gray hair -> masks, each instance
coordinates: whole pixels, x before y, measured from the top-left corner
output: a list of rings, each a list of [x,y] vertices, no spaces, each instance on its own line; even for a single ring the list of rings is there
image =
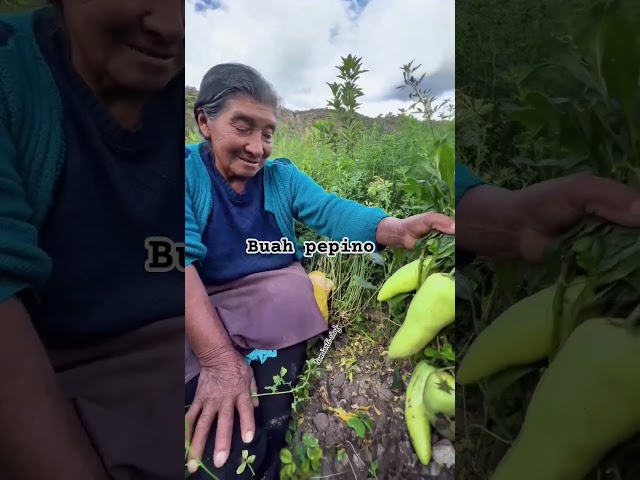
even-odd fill
[[[272,107],[277,117],[281,106],[281,100],[274,88],[258,71],[251,67],[236,63],[226,63],[214,66],[204,76],[200,87],[198,97],[195,103],[193,113],[197,123],[198,111],[202,110],[208,119],[212,120],[219,116],[225,109],[229,100],[241,98],[249,98],[261,104]]]

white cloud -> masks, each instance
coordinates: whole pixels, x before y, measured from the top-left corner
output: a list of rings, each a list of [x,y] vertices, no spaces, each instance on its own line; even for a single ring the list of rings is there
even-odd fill
[[[220,9],[197,13],[191,4],[187,3],[186,28],[186,84],[198,87],[202,77],[211,66],[225,62],[241,62],[255,67],[276,87],[287,108],[298,110],[324,107],[331,94],[326,82],[334,82],[341,56],[352,54],[363,57],[363,68],[370,70],[359,79],[365,95],[361,99],[361,113],[370,116],[398,112],[398,108],[408,106],[408,102],[397,97],[396,87],[402,83],[402,66],[415,58],[415,65],[423,64],[418,73],[428,76],[448,71],[453,79],[455,47],[455,4],[453,0],[372,0],[357,17],[344,0],[224,0]],[[440,95],[453,99],[453,81],[441,86],[449,91]]]

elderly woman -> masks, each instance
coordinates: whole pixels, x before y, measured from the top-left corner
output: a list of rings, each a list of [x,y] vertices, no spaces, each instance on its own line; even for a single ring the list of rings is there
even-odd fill
[[[436,213],[427,213],[404,219],[391,218],[379,209],[366,207],[326,192],[288,159],[267,160],[272,153],[279,103],[272,86],[254,69],[236,63],[215,66],[204,76],[193,112],[205,141],[185,148],[185,255],[186,259],[185,316],[187,334],[185,384],[186,417],[191,443],[188,466],[193,478],[210,478],[197,466],[199,460],[221,480],[251,476],[249,469],[237,475],[243,449],[256,456],[252,467],[259,479],[278,479],[279,457],[290,417],[291,395],[263,396],[259,403],[250,393],[263,393],[283,366],[288,370],[284,380],[295,384],[305,362],[307,342],[327,330],[314,299],[312,286],[300,263],[302,255],[294,233],[294,219],[334,240],[371,241],[377,246],[410,248],[431,229],[454,235],[453,221]],[[516,191],[500,189],[472,176],[466,168],[456,165],[457,222],[463,226],[458,229],[456,244],[461,250],[473,254],[538,261],[547,243],[591,213],[624,225],[640,226],[639,193],[606,179],[585,175],[566,177]],[[275,241],[288,238],[297,248],[277,254],[247,254],[247,240]]]
[[[423,214],[401,220],[390,217],[380,209],[367,207],[328,193],[287,159],[267,160],[272,153],[279,103],[276,93],[258,72],[244,65],[224,64],[213,67],[204,77],[193,112],[205,142],[186,147],[185,247],[186,257],[186,323],[188,342],[186,364],[186,384],[187,420],[193,429],[191,459],[200,458],[220,478],[245,478],[235,473],[244,448],[257,457],[252,469],[260,476],[277,479],[279,456],[290,418],[291,394],[262,397],[255,413],[250,391],[263,393],[283,366],[287,369],[286,380],[294,384],[304,365],[307,342],[326,331],[327,327],[314,298],[312,285],[301,265],[302,250],[295,237],[294,219],[331,239],[374,243],[378,247],[413,247],[416,241],[433,229],[454,234],[453,220],[438,214]],[[295,246],[294,250],[276,254],[247,254],[247,240],[276,241],[286,237]]]
[[[0,379],[0,479],[93,480],[147,478],[174,480],[184,473],[181,437],[184,425],[179,405],[182,394],[182,352],[184,341],[184,274],[178,269],[164,273],[146,271],[146,239],[161,236],[181,242],[184,234],[183,197],[183,163],[176,160],[182,153],[184,0],[59,0],[36,11],[0,16]]]

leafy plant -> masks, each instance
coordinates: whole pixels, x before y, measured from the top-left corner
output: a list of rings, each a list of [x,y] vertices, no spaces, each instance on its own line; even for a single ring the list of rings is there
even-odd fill
[[[295,447],[292,452],[289,448],[282,449],[280,453],[280,459],[283,465],[280,472],[280,478],[284,480],[291,479],[307,479],[316,474],[318,474],[321,468],[321,462],[323,455],[322,449],[320,448],[318,439],[306,434],[303,438],[303,442]]]
[[[357,100],[365,94],[357,83],[362,74],[369,71],[362,68],[362,59],[350,54],[346,57],[341,57],[342,64],[336,67],[339,72],[337,78],[342,81],[327,82],[333,96],[327,103],[333,115],[333,121],[326,121],[316,124],[316,128],[333,150],[335,154],[339,154],[341,146],[343,147],[347,157],[353,160],[356,144],[363,132],[364,128],[357,111],[361,105]]]

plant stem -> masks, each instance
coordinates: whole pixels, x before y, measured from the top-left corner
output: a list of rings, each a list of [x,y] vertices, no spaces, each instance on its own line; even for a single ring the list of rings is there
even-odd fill
[[[566,331],[565,325],[564,299],[569,271],[570,268],[573,263],[574,256],[571,254],[563,259],[560,274],[557,283],[557,288],[553,302],[553,326],[552,347],[550,353],[550,362],[554,358],[565,339]]]

